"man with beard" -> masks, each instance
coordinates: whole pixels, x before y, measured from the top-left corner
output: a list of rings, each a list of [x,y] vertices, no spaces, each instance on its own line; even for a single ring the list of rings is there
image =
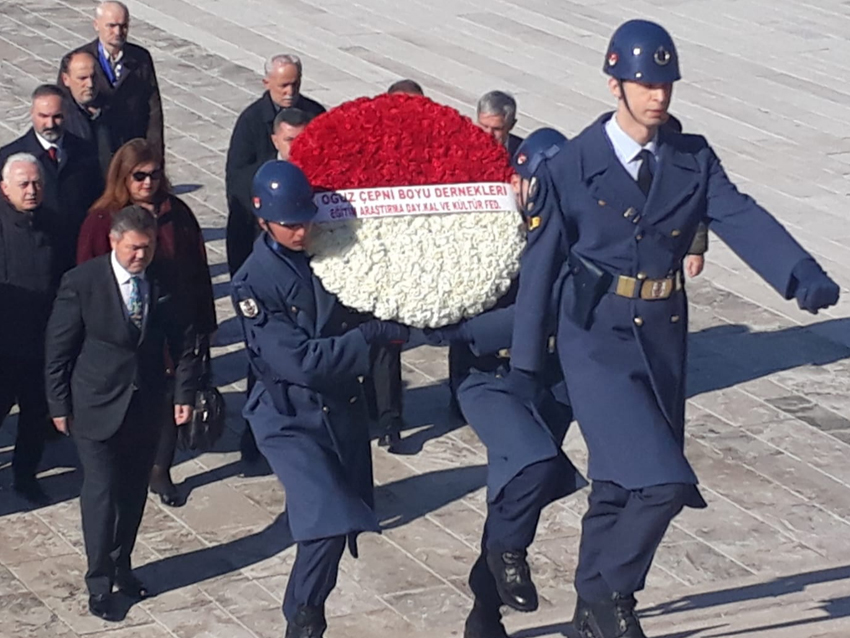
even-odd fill
[[[36,88],[32,95],[31,118],[32,126],[28,132],[18,139],[0,149],[0,164],[13,154],[28,153],[36,157],[41,167],[44,205],[50,215],[44,219],[44,228],[51,236],[55,253],[56,266],[62,273],[75,265],[76,246],[80,228],[90,206],[101,193],[103,186],[102,176],[95,153],[91,145],[79,137],[65,130],[63,107],[64,92],[58,86],[46,84]]]
[[[113,130],[114,124],[110,121],[112,116],[104,107],[102,97],[98,92],[95,69],[97,62],[94,56],[85,51],[74,51],[63,57],[60,68],[60,77],[66,92],[63,108],[65,130],[89,142],[96,150],[101,173],[105,178],[115,147],[114,140],[116,136]]]

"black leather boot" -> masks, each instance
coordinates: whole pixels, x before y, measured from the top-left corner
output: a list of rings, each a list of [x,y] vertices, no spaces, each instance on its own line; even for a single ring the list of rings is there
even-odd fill
[[[294,619],[288,624],[284,638],[322,638],[327,627],[323,609],[318,607],[301,606],[298,610]]]
[[[585,601],[579,596],[573,620],[573,626],[582,638],[647,638],[642,629],[638,618],[635,612],[636,602],[634,596],[614,593],[610,599],[592,603]]]
[[[501,621],[501,614],[497,607],[488,607],[476,600],[470,613],[466,620],[464,630],[463,638],[509,638]]]
[[[526,557],[526,551],[521,551],[487,552],[486,559],[487,565],[494,577],[496,587],[502,602],[512,608],[522,612],[533,612],[539,607],[538,593],[531,577],[530,570]]]

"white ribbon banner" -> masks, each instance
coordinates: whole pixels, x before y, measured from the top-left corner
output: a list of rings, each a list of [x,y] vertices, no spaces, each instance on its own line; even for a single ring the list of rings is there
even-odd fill
[[[418,215],[449,214],[471,212],[482,212],[517,211],[515,196],[509,184],[500,182],[356,189],[349,189],[318,193],[313,197],[319,211],[313,221],[319,223],[346,220]]]

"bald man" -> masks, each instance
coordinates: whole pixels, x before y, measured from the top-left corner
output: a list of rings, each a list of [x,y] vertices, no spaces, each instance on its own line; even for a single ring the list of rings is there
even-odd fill
[[[149,52],[144,48],[127,41],[130,24],[130,14],[128,8],[121,2],[109,0],[101,3],[96,7],[93,25],[97,36],[93,41],[75,50],[89,53],[97,63],[94,68],[94,82],[95,92],[103,102],[104,115],[108,114],[114,123],[112,143],[112,152],[131,139],[144,137],[163,153],[163,116],[160,94],[153,61]],[[63,85],[62,69],[56,84]]]

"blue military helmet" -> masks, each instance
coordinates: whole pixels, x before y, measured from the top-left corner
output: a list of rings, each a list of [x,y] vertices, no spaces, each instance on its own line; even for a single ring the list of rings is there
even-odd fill
[[[634,81],[653,84],[661,84],[672,83],[681,79],[678,55],[672,37],[661,25],[645,20],[631,20],[621,25],[614,33],[609,44],[603,69],[606,74],[622,81]]]
[[[254,175],[252,187],[252,209],[257,217],[267,221],[290,225],[309,223],[318,211],[313,199],[313,190],[307,178],[300,168],[289,162],[280,160],[272,160],[264,163]]]
[[[565,136],[553,128],[541,128],[530,134],[519,146],[511,161],[514,171],[524,179],[531,179],[540,163],[549,156],[554,155],[557,151],[567,140]]]

